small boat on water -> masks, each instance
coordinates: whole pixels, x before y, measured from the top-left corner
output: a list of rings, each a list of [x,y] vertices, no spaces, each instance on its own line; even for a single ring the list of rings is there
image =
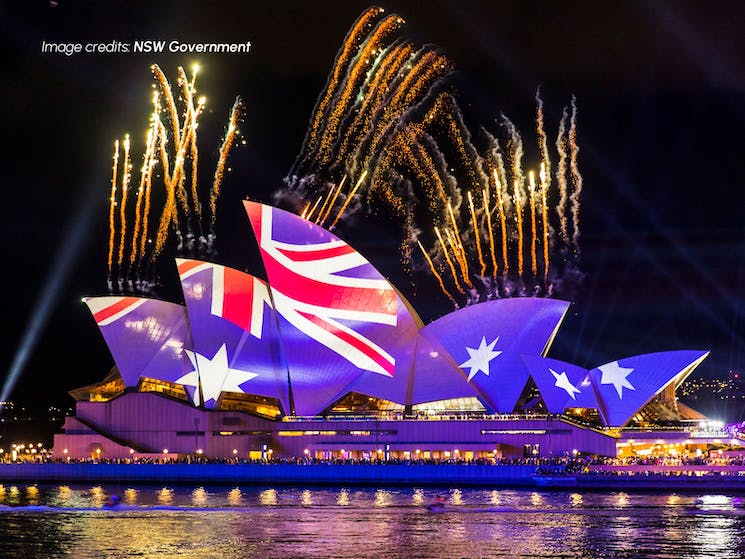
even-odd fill
[[[433,501],[426,506],[427,510],[431,512],[442,512],[447,510],[447,498],[443,496],[438,495]]]

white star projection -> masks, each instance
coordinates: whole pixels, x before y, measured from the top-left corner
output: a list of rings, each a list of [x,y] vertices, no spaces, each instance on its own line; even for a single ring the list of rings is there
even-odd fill
[[[633,368],[629,368],[621,367],[617,361],[603,365],[597,368],[602,372],[601,384],[612,384],[617,392],[619,399],[622,399],[623,388],[626,388],[630,390],[636,390],[634,386],[628,381],[627,376],[631,374],[634,370]]]
[[[175,382],[183,385],[194,387],[194,406],[199,405],[199,392],[198,388],[201,380],[202,394],[205,402],[212,400],[217,401],[222,391],[231,392],[244,392],[239,388],[241,384],[258,376],[258,374],[243,370],[230,368],[228,364],[226,345],[224,343],[213,357],[209,358],[198,353],[188,350],[184,350],[189,358],[195,370],[180,378]]]
[[[469,359],[458,366],[462,368],[470,368],[468,379],[469,383],[478,372],[482,372],[488,376],[490,375],[489,365],[491,361],[502,353],[502,351],[495,351],[493,349],[499,338],[498,336],[494,341],[487,345],[485,337],[483,337],[478,348],[473,348],[467,347],[465,348],[469,355]]]
[[[553,370],[554,369],[549,368],[549,370],[556,380],[555,386],[562,389],[566,391],[573,400],[576,400],[575,394],[582,392],[574,386],[569,380],[567,376],[566,372],[558,373]]]

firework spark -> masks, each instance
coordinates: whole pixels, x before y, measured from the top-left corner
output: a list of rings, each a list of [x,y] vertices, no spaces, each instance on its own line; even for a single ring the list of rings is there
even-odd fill
[[[114,149],[110,197],[109,226],[109,240],[108,263],[108,283],[111,284],[112,275],[113,259],[115,236],[115,218],[116,198],[119,155],[120,150],[119,140],[117,139],[114,144]]]
[[[190,79],[182,68],[178,68],[178,82],[184,107],[181,119],[171,87],[163,72],[156,64],[151,67],[157,87],[152,100],[153,108],[147,133],[136,201],[132,210],[127,203],[129,187],[131,180],[131,151],[129,135],[121,144],[123,151],[120,164],[120,141],[115,142],[110,199],[109,226],[108,285],[113,288],[113,266],[117,228],[115,207],[119,204],[118,286],[132,285],[131,275],[136,269],[138,285],[140,281],[140,265],[145,258],[149,237],[149,221],[155,166],[159,163],[162,168],[161,175],[165,198],[149,260],[153,263],[162,251],[168,239],[171,230],[175,230],[179,238],[183,238],[178,228],[182,213],[187,229],[187,251],[195,248],[191,231],[191,216],[195,217],[201,235],[202,227],[198,183],[198,151],[197,132],[199,117],[203,114],[206,101],[204,96],[195,101],[198,66],[194,68]],[[210,226],[214,225],[216,203],[229,151],[237,135],[237,124],[242,112],[242,103],[238,98],[232,108],[226,136],[221,146],[210,199],[212,212]],[[212,249],[207,240],[200,238],[200,248]],[[134,228],[129,232],[127,217],[131,213],[133,218]],[[163,124],[160,112],[165,112],[171,125]],[[117,190],[121,183],[121,197],[117,202]],[[127,249],[128,270],[123,266]],[[126,242],[131,234],[131,244]],[[210,242],[215,240],[212,233]],[[189,183],[189,191],[184,187]]]
[[[395,15],[384,15],[381,9],[369,9],[355,22],[338,53],[324,91],[319,95],[303,145],[277,199],[293,209],[302,209],[301,216],[332,229],[355,212],[362,210],[386,217],[400,226],[402,234],[401,251],[403,266],[409,269],[412,246],[416,241],[443,290],[453,302],[448,287],[474,301],[480,297],[508,296],[541,293],[549,295],[566,267],[553,268],[554,231],[561,231],[561,246],[568,245],[567,217],[572,214],[573,254],[577,254],[580,177],[576,161],[576,135],[566,131],[567,117],[560,124],[560,137],[566,137],[563,145],[557,144],[559,167],[556,178],[560,199],[568,180],[557,175],[571,175],[574,188],[571,199],[561,199],[555,213],[550,206],[553,173],[541,91],[536,92],[535,128],[540,161],[538,176],[528,175],[523,166],[524,144],[516,126],[503,114],[499,121],[506,133],[504,154],[496,137],[482,127],[487,143],[486,150],[468,128],[450,79],[454,71],[453,63],[433,45],[418,47],[401,35],[403,20]],[[482,280],[478,289],[473,287],[470,270]],[[419,230],[428,231],[430,249],[419,236]],[[342,193],[346,179],[354,185],[346,195]],[[556,230],[550,219],[558,216]],[[530,258],[529,270],[525,270],[528,254]],[[501,243],[496,238],[498,227]]]
[[[571,105],[572,110],[570,120],[569,138],[570,156],[570,167],[573,186],[573,191],[571,197],[571,211],[573,223],[573,236],[572,241],[575,258],[578,258],[580,254],[579,241],[580,234],[579,223],[580,197],[583,184],[582,177],[579,171],[578,160],[579,148],[577,142],[577,131],[576,120],[577,112],[576,99],[572,96]]]

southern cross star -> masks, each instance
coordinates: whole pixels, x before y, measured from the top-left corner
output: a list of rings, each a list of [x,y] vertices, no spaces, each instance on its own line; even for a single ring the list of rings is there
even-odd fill
[[[560,374],[549,368],[549,370],[556,380],[555,386],[564,390],[569,394],[574,401],[576,399],[575,394],[582,392],[574,386],[569,380],[565,371]]]
[[[233,392],[243,392],[240,388],[241,384],[258,376],[257,374],[239,369],[230,368],[228,364],[226,345],[224,343],[211,359],[196,352],[184,350],[189,358],[195,370],[174,381],[180,384],[194,387],[194,404],[199,406],[199,392],[198,388],[201,381],[202,393],[205,403],[210,400],[217,401],[222,391]]]
[[[469,382],[478,372],[482,372],[489,377],[489,365],[491,361],[502,353],[502,351],[494,351],[493,349],[499,338],[498,336],[494,341],[487,345],[483,336],[478,348],[473,348],[467,347],[465,348],[469,355],[469,359],[460,365],[461,368],[470,368],[468,379]]]
[[[624,387],[630,390],[635,390],[635,387],[628,381],[627,377],[635,369],[629,368],[621,367],[617,361],[597,367],[602,372],[601,384],[612,384],[617,392],[619,399],[622,399],[622,393]]]

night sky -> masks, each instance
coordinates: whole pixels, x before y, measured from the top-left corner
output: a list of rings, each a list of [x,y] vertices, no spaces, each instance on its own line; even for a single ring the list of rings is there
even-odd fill
[[[554,2],[437,0],[379,2],[406,20],[405,34],[418,44],[437,43],[456,66],[459,99],[469,122],[493,127],[501,112],[517,123],[532,151],[536,87],[541,87],[548,130],[555,135],[562,108],[575,94],[579,108],[578,135],[582,176],[581,267],[586,276],[549,355],[590,368],[626,356],[673,349],[711,349],[711,355],[695,373],[711,377],[745,369],[745,171],[745,4],[739,2]],[[79,2],[57,0],[0,8],[2,163],[0,224],[6,257],[2,280],[4,330],[0,342],[0,375],[7,376],[30,324],[38,331],[11,397],[48,402],[65,400],[67,390],[102,379],[113,363],[81,296],[105,294],[111,152],[113,140],[127,132],[140,139],[146,127],[152,79],[148,66],[156,61],[174,82],[176,68],[200,61],[199,90],[207,95],[209,109],[200,126],[200,158],[214,162],[229,108],[237,94],[246,101],[245,144],[233,151],[220,203],[217,245],[222,263],[241,268],[253,266],[250,231],[240,202],[245,196],[268,202],[297,156],[314,105],[346,32],[368,2],[157,2]],[[369,234],[390,225],[344,228],[338,233],[371,259],[411,300],[426,322],[449,310],[432,277],[416,275],[416,294],[399,265],[395,236]],[[41,42],[129,42],[145,39],[188,42],[252,42],[251,53],[230,55],[41,54]],[[745,410],[734,407],[721,412],[738,419]],[[176,282],[175,271],[163,270],[164,282]],[[48,294],[48,311],[38,307]]]

